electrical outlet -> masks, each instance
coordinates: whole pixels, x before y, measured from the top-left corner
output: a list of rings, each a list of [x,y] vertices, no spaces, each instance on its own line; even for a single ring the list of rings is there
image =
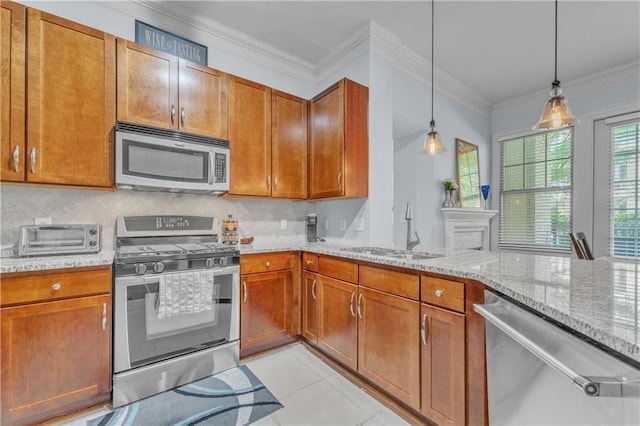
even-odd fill
[[[364,219],[362,218],[356,218],[354,221],[354,230],[359,232],[363,232],[364,230]]]
[[[346,231],[346,221],[347,220],[344,219],[340,220],[340,231]]]
[[[43,217],[41,218],[34,218],[34,224],[37,225],[48,225],[52,223],[50,217]]]
[[[282,230],[286,230],[287,228],[287,220],[285,219],[281,219],[280,225],[280,229]]]

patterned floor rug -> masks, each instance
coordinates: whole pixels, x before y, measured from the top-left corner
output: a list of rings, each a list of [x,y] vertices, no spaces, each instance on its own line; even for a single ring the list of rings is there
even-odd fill
[[[217,374],[122,407],[104,416],[87,421],[88,426],[126,425],[137,426],[152,426],[169,425],[173,426],[202,425],[245,425],[250,424],[274,412],[283,406],[246,366],[242,365]]]

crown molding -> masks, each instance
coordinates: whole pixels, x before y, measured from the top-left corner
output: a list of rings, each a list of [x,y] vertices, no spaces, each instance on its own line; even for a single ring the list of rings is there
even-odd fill
[[[627,81],[639,79],[640,73],[640,61],[636,61],[618,67],[576,80],[564,83],[562,83],[563,89],[567,96],[576,96],[590,92],[596,89],[601,89]],[[546,88],[520,96],[511,100],[499,103],[494,105],[491,112],[491,117],[495,118],[509,115],[515,112],[535,108],[541,108],[542,102],[548,94],[550,88]]]

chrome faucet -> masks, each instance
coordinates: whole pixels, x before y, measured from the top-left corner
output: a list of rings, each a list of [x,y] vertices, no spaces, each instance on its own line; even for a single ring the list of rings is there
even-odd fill
[[[410,202],[407,202],[407,206],[405,214],[405,219],[407,223],[406,250],[412,250],[412,248],[420,244],[420,239],[417,231],[415,231],[415,238],[413,241],[411,238],[411,228],[412,214],[411,209]]]

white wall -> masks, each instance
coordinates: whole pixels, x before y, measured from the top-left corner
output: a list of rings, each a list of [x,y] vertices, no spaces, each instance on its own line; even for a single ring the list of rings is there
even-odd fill
[[[606,167],[603,161],[594,161],[594,121],[612,116],[640,110],[640,64],[632,64],[621,69],[612,70],[611,75],[603,75],[591,81],[568,82],[563,85],[564,93],[570,103],[572,111],[580,121],[574,128],[573,197],[573,230],[585,232],[595,256],[601,256],[606,254],[605,242],[594,242],[592,238],[594,223],[594,171],[596,167]],[[497,208],[499,204],[500,150],[499,141],[524,134],[533,134],[531,128],[538,120],[546,94],[542,92],[531,96],[534,101],[527,103],[524,107],[515,109],[511,112],[495,116],[492,121],[493,156],[494,160],[492,187],[492,206]],[[498,233],[499,229],[498,220],[494,219],[492,230],[492,249],[497,249]]]

